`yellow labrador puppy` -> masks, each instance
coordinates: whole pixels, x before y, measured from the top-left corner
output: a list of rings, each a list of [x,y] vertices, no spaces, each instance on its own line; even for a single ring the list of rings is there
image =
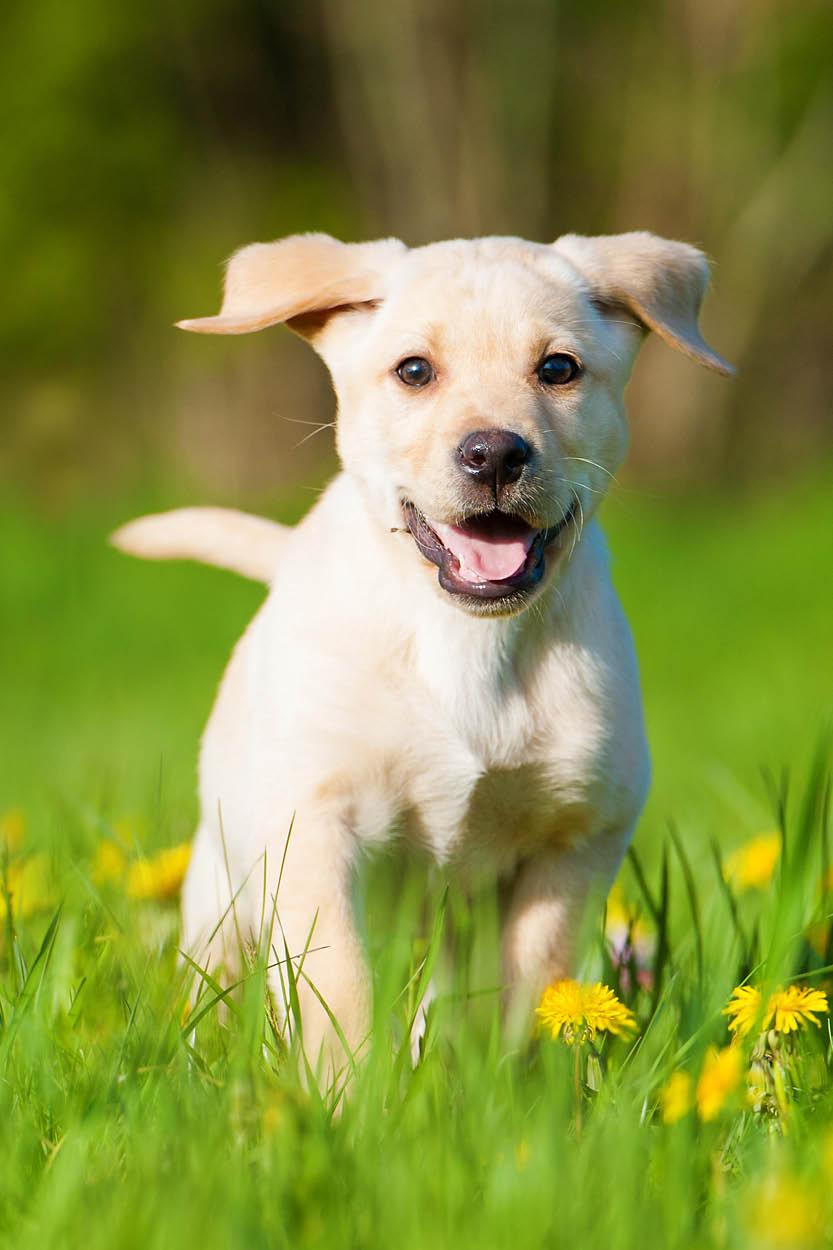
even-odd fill
[[[648,328],[701,364],[728,374],[731,368],[702,340],[696,323],[709,269],[699,250],[645,233],[593,238],[568,235],[547,246],[507,237],[449,241],[413,249],[394,239],[350,246],[315,233],[243,248],[230,259],[220,315],[180,323],[185,330],[237,335],[284,323],[311,342],[331,371],[338,400],[338,447],[343,470],[295,529],[220,509],[191,509],[133,521],[115,536],[116,546],[139,556],[201,559],[270,583],[268,597],[233,654],[203,740],[200,770],[202,814],[183,897],[183,942],[197,961],[228,964],[238,934],[258,936],[264,917],[263,862],[282,933],[293,956],[305,952],[299,988],[306,1054],[337,1068],[346,1060],[323,999],[351,1048],[360,1049],[369,1028],[369,977],[351,906],[351,883],[363,851],[399,835],[420,844],[442,865],[492,874],[509,887],[503,941],[504,983],[527,996],[570,970],[576,934],[589,891],[608,887],[645,800],[650,772],[631,636],[609,577],[604,541],[593,516],[628,445],[622,391]]]

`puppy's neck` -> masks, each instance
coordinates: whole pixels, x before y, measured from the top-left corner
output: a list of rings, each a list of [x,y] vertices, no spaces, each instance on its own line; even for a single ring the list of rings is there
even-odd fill
[[[446,718],[486,767],[515,767],[525,756],[536,719],[529,713],[537,676],[554,643],[569,642],[575,636],[576,616],[581,609],[579,585],[586,556],[579,548],[568,566],[525,611],[511,617],[482,617],[468,614],[451,600],[442,601],[435,588],[423,578],[417,608],[412,617],[414,659],[420,680],[429,697],[444,709]]]
[[[463,740],[484,769],[514,767],[523,759],[532,720],[529,713],[529,692],[538,657],[544,653],[546,629],[543,614],[548,611],[548,604],[533,605],[521,614],[507,618],[470,616],[452,602],[443,603],[434,593],[415,619],[413,638],[414,660],[420,684],[433,705],[442,709],[444,723]]]

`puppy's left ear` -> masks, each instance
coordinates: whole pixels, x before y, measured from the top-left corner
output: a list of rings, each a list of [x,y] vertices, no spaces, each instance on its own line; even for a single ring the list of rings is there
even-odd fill
[[[180,329],[209,334],[245,334],[283,323],[305,337],[315,340],[334,314],[379,300],[385,293],[387,271],[408,249],[396,238],[361,244],[346,244],[326,234],[314,233],[290,236],[273,243],[254,243],[234,252],[227,265],[222,306],[219,315],[179,321]]]
[[[732,375],[735,369],[706,344],[699,331],[698,316],[709,278],[709,264],[702,252],[687,244],[664,239],[647,232],[632,232],[619,235],[590,237],[575,235],[564,235],[552,245],[589,283],[599,304],[623,307],[640,323],[699,363],[725,375]]]

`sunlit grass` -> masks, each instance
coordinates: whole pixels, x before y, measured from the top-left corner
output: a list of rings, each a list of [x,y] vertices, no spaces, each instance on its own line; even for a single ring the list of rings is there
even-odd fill
[[[574,984],[577,1016],[558,986],[522,1046],[508,1049],[501,1033],[498,988],[483,981],[483,947],[494,952],[493,900],[437,896],[433,932],[424,929],[425,881],[413,870],[397,894],[397,921],[371,941],[376,983],[375,1023],[368,1054],[356,1063],[345,1104],[339,1084],[318,1094],[304,1089],[299,1041],[283,1028],[265,993],[266,964],[275,958],[275,944],[247,949],[237,991],[229,998],[211,976],[177,960],[175,902],[131,896],[124,874],[95,883],[96,856],[73,867],[55,852],[61,900],[53,910],[16,916],[13,897],[5,918],[0,1033],[0,1215],[15,1234],[9,1245],[405,1245],[636,1245],[648,1219],[662,1246],[759,1246],[756,1214],[774,1204],[789,1223],[833,1232],[829,1174],[833,1137],[833,1056],[827,998],[832,962],[805,939],[811,927],[830,923],[833,899],[820,885],[828,870],[824,836],[829,775],[820,757],[786,815],[783,855],[769,890],[733,895],[718,861],[712,879],[691,887],[670,845],[655,880],[630,863],[623,870],[618,898],[645,912],[660,937],[641,980],[600,928],[587,942],[585,986]],[[419,1067],[411,1068],[407,1034],[430,970],[439,982]],[[766,1014],[759,996],[738,1030],[725,1005],[741,986],[778,984]],[[25,838],[6,866],[26,854]]]
[[[829,738],[823,735],[830,678],[822,662],[830,589],[814,576],[819,552],[806,549],[823,513],[820,492],[796,492],[779,536],[766,524],[767,545],[755,544],[770,505],[760,500],[733,515],[692,507],[690,528],[645,501],[614,501],[610,517],[616,569],[641,651],[657,778],[654,798],[602,922],[587,935],[580,983],[609,987],[637,1027],[555,1038],[531,1016],[528,1038],[510,1048],[501,1029],[496,900],[489,892],[471,901],[420,863],[384,855],[369,867],[364,913],[376,992],[373,1032],[344,1102],[340,1089],[305,1090],[299,1037],[288,1035],[266,993],[266,965],[284,956],[267,944],[246,950],[234,994],[177,956],[177,894],[193,820],[192,775],[197,737],[227,650],[261,592],[210,572],[122,562],[97,543],[113,516],[56,526],[20,516],[4,524],[11,571],[2,592],[7,630],[0,837],[0,1244],[12,1247],[323,1247],[531,1246],[814,1247],[833,1238],[833,1052],[828,1008],[833,958]],[[412,1070],[407,1035],[430,971],[438,985],[418,1068]],[[698,610],[698,634],[679,631]]]

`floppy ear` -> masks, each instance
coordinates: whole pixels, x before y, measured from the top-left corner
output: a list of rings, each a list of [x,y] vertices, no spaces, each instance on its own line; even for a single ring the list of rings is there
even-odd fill
[[[726,375],[734,374],[734,369],[705,343],[698,328],[698,314],[709,281],[709,265],[703,253],[689,245],[664,239],[647,232],[632,232],[619,235],[588,237],[576,235],[564,235],[553,245],[589,282],[599,303],[623,307],[643,325],[699,363]]]
[[[345,244],[323,233],[294,235],[272,243],[253,243],[232,254],[226,270],[222,308],[217,316],[178,321],[179,328],[199,333],[218,334],[244,334],[285,322],[305,337],[314,338],[334,311],[379,299],[384,294],[386,269],[407,250],[401,240],[389,239],[363,244]]]

